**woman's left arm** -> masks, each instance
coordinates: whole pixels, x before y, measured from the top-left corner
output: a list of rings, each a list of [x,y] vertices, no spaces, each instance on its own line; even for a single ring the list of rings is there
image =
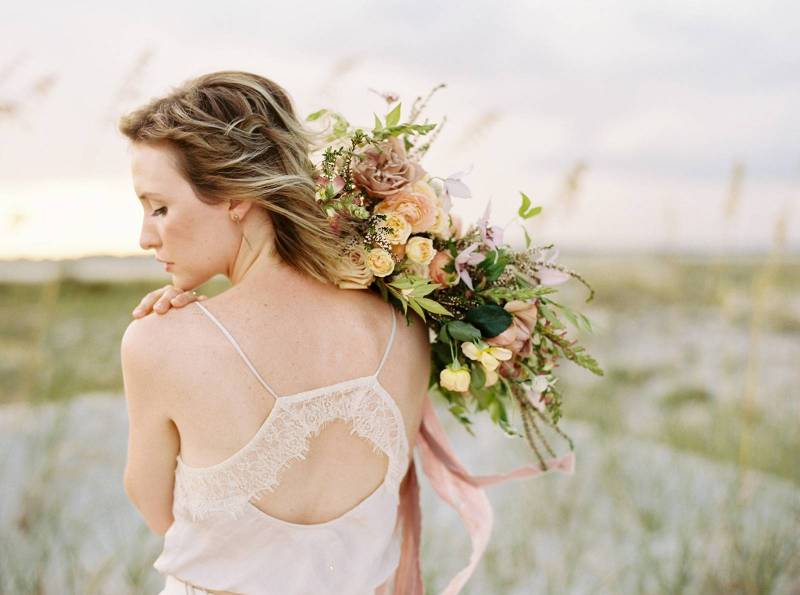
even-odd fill
[[[140,512],[149,528],[158,535],[164,535],[173,521],[172,509],[175,465],[180,445],[178,430],[169,415],[169,406],[170,385],[163,380],[166,361],[162,352],[167,342],[159,340],[159,335],[165,331],[164,326],[158,324],[155,317],[147,317],[130,323],[123,337],[121,345],[121,359],[124,387],[129,423],[127,460],[123,480],[126,495]]]

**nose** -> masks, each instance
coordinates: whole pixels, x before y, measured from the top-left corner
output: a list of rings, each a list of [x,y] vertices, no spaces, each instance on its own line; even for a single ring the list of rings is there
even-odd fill
[[[146,216],[142,224],[139,243],[141,248],[144,250],[148,250],[152,248],[158,248],[160,245],[160,240],[154,225],[149,225]]]

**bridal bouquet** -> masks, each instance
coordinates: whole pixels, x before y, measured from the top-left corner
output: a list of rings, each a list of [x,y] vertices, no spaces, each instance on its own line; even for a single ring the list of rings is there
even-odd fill
[[[558,252],[552,245],[534,246],[524,224],[525,249],[519,250],[503,243],[503,229],[489,222],[491,202],[478,222],[464,230],[458,216],[450,212],[453,198],[471,198],[471,192],[461,179],[468,171],[444,177],[430,175],[419,162],[441,129],[441,125],[415,123],[430,96],[441,86],[435,88],[420,106],[418,97],[407,121],[401,121],[401,104],[395,96],[383,95],[389,104],[397,102],[382,120],[375,114],[372,130],[354,127],[340,114],[324,108],[309,115],[306,121],[327,120],[325,144],[316,172],[317,200],[337,233],[346,234],[345,272],[339,287],[374,289],[404,310],[415,310],[429,327],[433,356],[430,390],[446,398],[450,410],[471,434],[472,414],[485,410],[508,436],[523,437],[510,421],[509,406],[514,403],[519,408],[526,439],[543,467],[543,451],[556,456],[538,424],[550,426],[573,447],[572,441],[556,426],[561,416],[562,398],[554,371],[562,356],[596,374],[604,374],[594,359],[569,336],[561,315],[579,331],[581,324],[591,332],[589,318],[552,299],[557,286],[575,277],[589,289],[588,303],[595,292],[580,275],[556,263]],[[523,192],[515,218],[520,224],[541,212]]]

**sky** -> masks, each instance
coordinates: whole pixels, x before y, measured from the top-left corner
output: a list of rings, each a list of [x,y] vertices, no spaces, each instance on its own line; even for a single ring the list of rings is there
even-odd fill
[[[447,120],[422,164],[430,174],[444,176],[473,167],[465,179],[474,196],[454,201],[454,211],[467,222],[477,219],[491,200],[491,220],[502,227],[512,220],[523,190],[544,212],[526,224],[535,241],[583,251],[764,251],[772,244],[778,220],[782,220],[790,250],[800,250],[800,75],[800,6],[789,2],[616,2],[606,3],[358,1],[332,4],[312,2],[156,2],[18,3],[3,8],[0,37],[0,258],[69,258],[86,255],[144,255],[138,244],[142,212],[132,186],[127,142],[115,129],[119,115],[201,73],[225,69],[250,70],[271,78],[288,90],[302,116],[324,107],[342,112],[352,123],[371,127],[373,113],[386,114],[387,104],[372,90],[399,94],[406,117],[414,99],[441,84],[422,116],[432,122]],[[509,239],[521,237],[516,222],[506,227]]]

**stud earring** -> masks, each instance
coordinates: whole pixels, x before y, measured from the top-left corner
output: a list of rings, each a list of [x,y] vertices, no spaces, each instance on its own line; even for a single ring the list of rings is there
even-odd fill
[[[234,222],[237,223],[238,223],[240,218],[238,214],[234,213],[231,217]]]

